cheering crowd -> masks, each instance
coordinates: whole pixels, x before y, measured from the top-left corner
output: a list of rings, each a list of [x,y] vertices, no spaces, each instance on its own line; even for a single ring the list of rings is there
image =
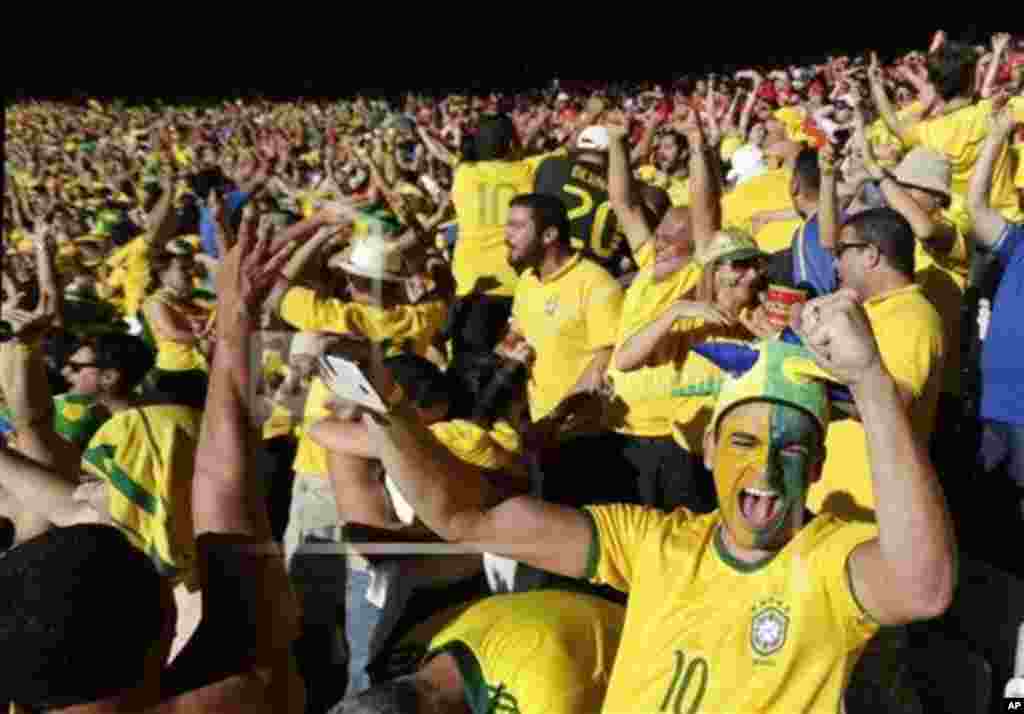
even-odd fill
[[[1024,304],[1024,37],[996,34],[988,47],[969,47],[937,32],[930,47],[883,64],[875,54],[675,82],[560,85],[526,94],[286,102],[242,101],[185,107],[27,101],[6,108],[0,342],[0,650],[5,654],[0,703],[15,712],[575,713],[984,711],[1011,677],[1018,626],[1024,623],[1024,570],[1012,546],[1024,531]]]

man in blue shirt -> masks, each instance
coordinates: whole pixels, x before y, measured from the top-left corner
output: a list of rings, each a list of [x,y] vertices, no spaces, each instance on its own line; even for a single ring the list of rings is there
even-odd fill
[[[225,216],[228,222],[237,225],[240,221],[242,210],[251,197],[253,193],[240,190],[227,191],[230,182],[219,169],[213,168],[204,170],[192,178],[193,191],[199,200],[199,232],[203,251],[215,259],[220,258],[216,237],[216,229],[208,205],[209,196],[211,192],[223,193]]]
[[[1024,323],[1020,320],[1024,309],[1024,224],[1009,224],[998,211],[990,206],[991,183],[995,165],[1015,127],[1011,110],[1005,109],[993,118],[993,125],[977,163],[969,186],[968,205],[974,225],[973,232],[980,246],[990,250],[995,268],[1003,272],[992,300],[990,323],[982,329],[980,417],[984,424],[985,437],[982,455],[987,467],[1003,465],[1019,489],[1024,490],[1024,361],[1020,358],[1024,349]],[[1024,498],[1022,498],[1022,516],[1024,516]]]
[[[823,180],[835,181],[832,174],[824,176],[819,164],[818,152],[808,147],[798,155],[794,165],[790,188],[794,208],[805,221],[794,235],[792,246],[793,285],[806,284],[811,285],[818,296],[836,292],[838,285],[832,247],[835,237],[822,230],[820,214]],[[842,218],[838,216],[833,229],[842,223]]]

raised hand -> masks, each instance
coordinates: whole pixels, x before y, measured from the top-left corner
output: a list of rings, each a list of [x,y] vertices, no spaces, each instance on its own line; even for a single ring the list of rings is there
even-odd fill
[[[1012,39],[1010,34],[1006,33],[998,33],[992,37],[992,44],[993,54],[997,56],[1001,55],[1008,47]]]
[[[1005,102],[1000,109],[990,117],[989,121],[990,131],[990,135],[998,138],[1003,141],[1007,140],[1014,130],[1016,125],[1015,119],[1012,111]]]
[[[884,80],[884,75],[877,52],[872,51],[870,54],[870,62],[868,72],[869,79],[874,83],[882,83]]]
[[[272,253],[270,239],[254,241],[251,230],[240,234],[238,242],[225,258],[217,279],[218,307],[217,333],[220,339],[227,341],[244,340],[257,322],[259,312],[281,269],[290,256],[293,244],[289,242]]]
[[[884,369],[876,340],[866,313],[852,290],[844,289],[835,293],[812,300],[794,310],[792,324],[794,330],[814,357],[820,367],[848,386],[856,386],[880,370]]]
[[[37,307],[33,310],[26,310],[15,308],[4,310],[3,319],[10,324],[13,336],[17,340],[28,343],[33,342],[41,337],[50,327],[56,314],[52,296],[44,292],[40,297]]]

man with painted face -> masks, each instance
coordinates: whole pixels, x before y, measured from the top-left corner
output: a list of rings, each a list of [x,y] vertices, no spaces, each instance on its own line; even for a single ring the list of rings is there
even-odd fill
[[[636,506],[616,505],[570,509],[527,497],[512,498],[493,508],[480,507],[486,487],[477,471],[444,456],[424,432],[400,392],[380,377],[376,385],[391,405],[386,415],[363,416],[391,477],[425,522],[445,539],[499,552],[550,572],[612,585],[630,594],[620,648],[611,675],[603,711],[804,712],[835,712],[855,662],[880,625],[894,625],[935,617],[948,609],[954,586],[954,540],[946,505],[932,465],[913,431],[893,379],[884,366],[867,317],[851,292],[841,292],[813,300],[794,314],[794,324],[807,349],[772,341],[759,344],[753,367],[742,376],[724,378],[705,448],[722,507],[711,515],[695,516],[683,508],[668,514]],[[879,507],[877,526],[847,523],[828,515],[809,518],[804,507],[807,486],[819,476],[824,455],[823,435],[828,419],[828,392],[818,378],[828,375],[847,385],[865,422]]]

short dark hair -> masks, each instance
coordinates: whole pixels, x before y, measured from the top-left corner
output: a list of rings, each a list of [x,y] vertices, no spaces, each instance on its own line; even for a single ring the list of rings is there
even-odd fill
[[[191,188],[193,192],[199,199],[204,200],[208,198],[210,192],[214,190],[223,190],[226,185],[227,180],[220,168],[206,168],[191,178]]]
[[[913,279],[915,268],[915,237],[911,225],[900,213],[888,207],[871,209],[855,215],[844,223],[844,228],[853,227],[859,239],[876,246],[885,257],[889,265],[907,277]]]
[[[95,354],[95,362],[105,368],[118,370],[120,376],[117,383],[117,393],[128,394],[135,390],[155,365],[155,354],[145,341],[136,336],[123,333],[103,333],[89,340],[86,344],[92,348]]]
[[[384,359],[384,365],[390,372],[392,376],[415,406],[426,409],[450,402],[448,377],[438,367],[428,360],[415,354],[401,354]]]
[[[793,174],[799,179],[801,191],[816,194],[820,193],[821,183],[821,176],[818,153],[815,149],[807,147],[803,149],[796,158]]]
[[[978,58],[973,48],[961,42],[947,42],[935,53],[929,57],[927,68],[929,81],[933,84],[941,98],[947,101],[959,96],[969,96],[972,91]]]
[[[417,714],[421,709],[419,692],[412,676],[405,676],[380,684],[344,700],[333,710],[331,714]]]
[[[44,711],[95,702],[115,695],[137,684],[143,676],[147,652],[161,636],[167,614],[163,611],[162,581],[149,557],[131,545],[122,533],[110,526],[84,525],[54,529],[9,551],[0,561],[0,639],[6,651],[17,655],[6,658],[4,680],[0,687],[0,701],[12,701],[23,707]],[[97,642],[109,645],[104,656],[97,656]]]
[[[489,424],[493,424],[509,404],[524,394],[528,375],[524,365],[513,363],[491,352],[482,352],[473,354],[465,354],[456,359],[448,372],[459,399],[454,416]]]
[[[491,161],[503,159],[509,155],[516,137],[515,125],[509,116],[503,114],[488,116],[481,121],[475,140],[475,147],[476,161]]]
[[[571,241],[571,230],[567,207],[559,197],[536,193],[519,195],[510,202],[510,207],[525,207],[531,210],[537,234],[541,234],[549,228],[554,227],[558,230],[558,239],[567,244]]]

